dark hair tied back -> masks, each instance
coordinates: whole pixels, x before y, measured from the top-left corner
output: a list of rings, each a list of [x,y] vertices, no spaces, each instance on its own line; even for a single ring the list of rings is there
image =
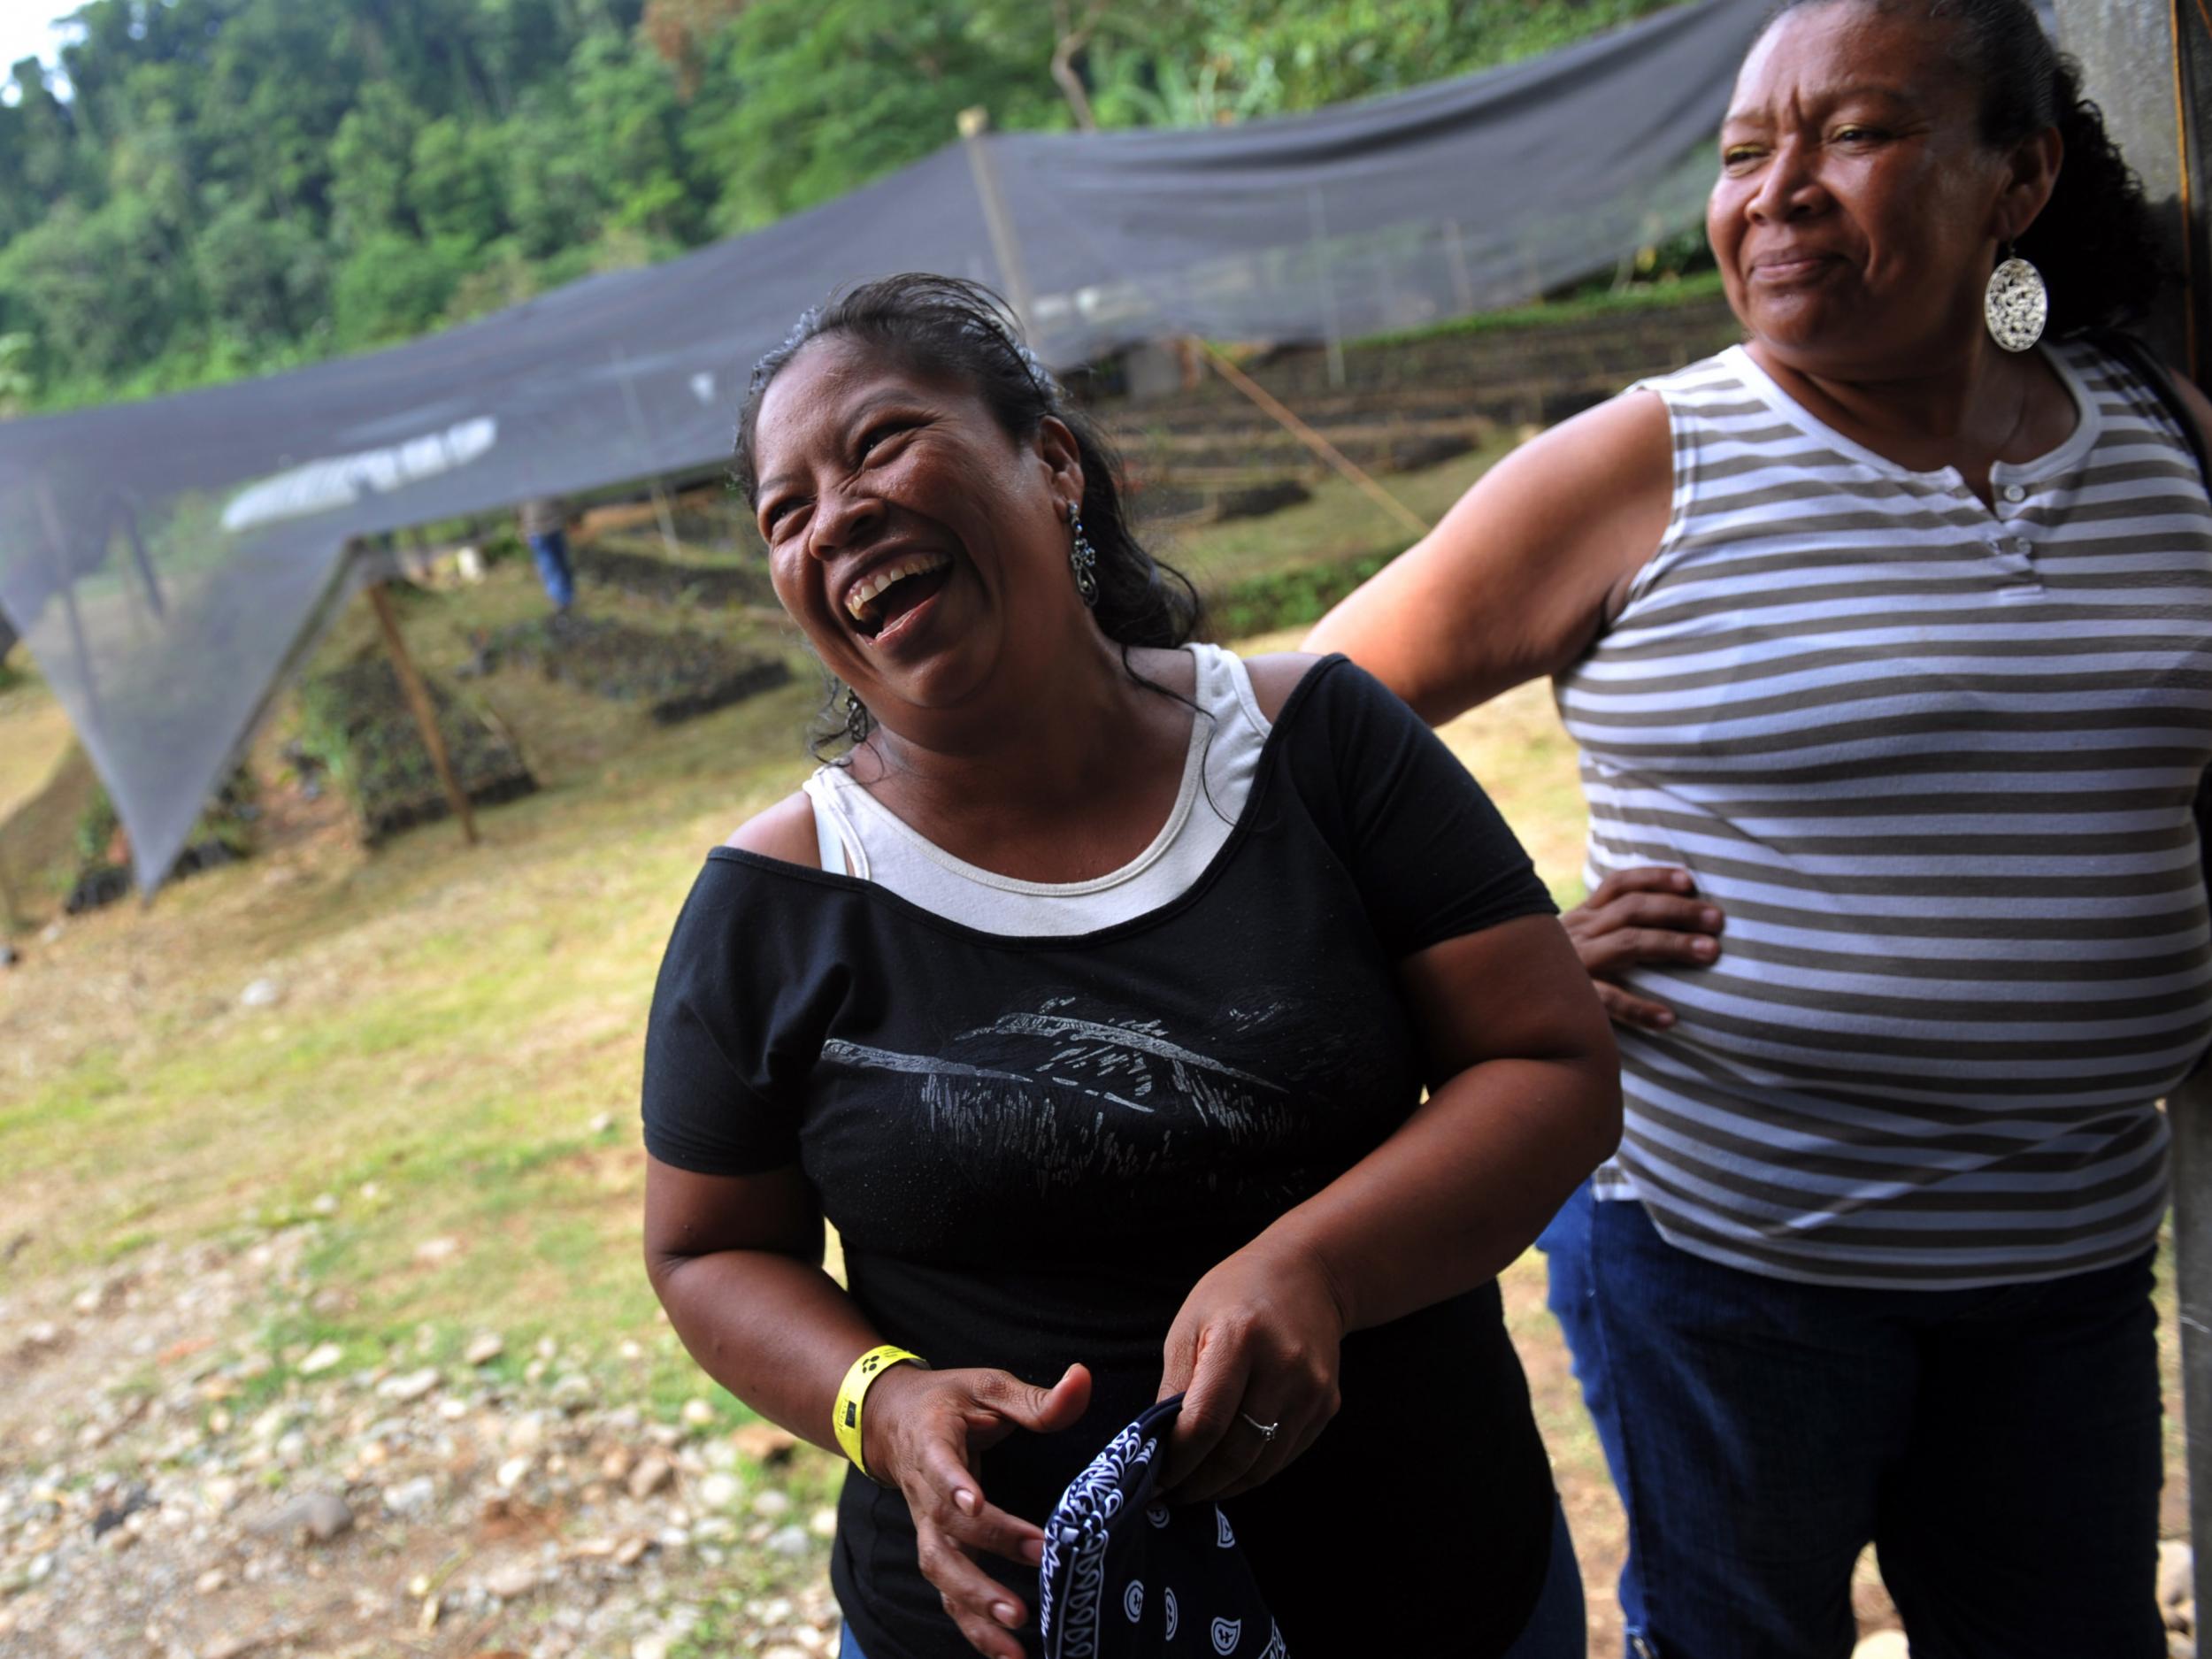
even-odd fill
[[[1020,337],[1018,323],[1002,299],[979,284],[929,273],[902,273],[854,286],[803,313],[787,338],[755,365],[739,426],[733,464],[733,481],[749,503],[757,505],[757,426],[762,401],[770,384],[803,349],[818,338],[846,338],[908,373],[972,389],[1010,439],[1026,441],[1048,417],[1062,421],[1074,437],[1086,483],[1079,510],[1085,532],[1096,552],[1096,620],[1103,634],[1125,648],[1181,646],[1200,632],[1202,610],[1195,590],[1181,573],[1155,559],[1138,541],[1127,522],[1122,468],[1111,445]],[[818,728],[814,749],[855,735],[841,711]],[[829,696],[834,704],[841,688],[833,683]]]
[[[1951,29],[1955,58],[1979,93],[1981,138],[1993,149],[2007,150],[2047,127],[2059,130],[2064,156],[2052,197],[2016,250],[2041,271],[2051,295],[2049,333],[2058,338],[2092,328],[2125,326],[2147,314],[2170,273],[2158,231],[2138,179],[2113,144],[2098,106],[2083,97],[2080,65],[2056,50],[2030,0],[1864,0],[1884,12],[1917,17]],[[1785,0],[1774,18],[1809,6],[1835,0]]]

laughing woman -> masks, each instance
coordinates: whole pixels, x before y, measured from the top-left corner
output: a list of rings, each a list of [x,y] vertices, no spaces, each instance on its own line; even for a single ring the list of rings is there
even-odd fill
[[[1236,657],[1189,641],[1195,607],[1129,534],[1110,458],[987,296],[957,281],[910,275],[864,286],[809,317],[757,370],[737,457],[782,602],[838,681],[849,754],[710,854],[670,941],[649,1025],[645,1087],[648,1267],[678,1331],[706,1371],[765,1416],[851,1456],[833,1565],[850,1654],[893,1659],[1035,1654],[1028,1617],[1044,1513],[1107,1437],[1158,1397],[1187,1392],[1165,1476],[1176,1501],[1222,1501],[1291,1654],[1581,1655],[1580,1587],[1494,1281],[1617,1137],[1615,1056],[1601,1011],[1528,861],[1479,789],[1406,707],[1342,658]],[[825,1220],[841,1234],[849,1287],[821,1269]],[[928,1363],[869,1361],[887,1347]]]

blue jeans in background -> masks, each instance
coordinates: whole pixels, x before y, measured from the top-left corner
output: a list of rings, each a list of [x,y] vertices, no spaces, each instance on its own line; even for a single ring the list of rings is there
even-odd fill
[[[1845,1659],[1855,1643],[1849,1578],[1861,1549],[1870,1540],[1916,1659],[2154,1659],[2167,1649],[2154,1594],[2162,1452],[2151,1259],[2037,1283],[1964,1291],[1882,1290],[1800,1284],[1722,1265],[1667,1243],[1638,1202],[1594,1201],[1586,1183],[1538,1241],[1549,1256],[1550,1296],[1628,1517],[1630,1553],[1619,1588],[1629,1655],[1647,1659]]]
[[[574,580],[564,532],[557,531],[526,537],[541,581],[557,612],[565,612],[572,607],[574,596]]]
[[[1586,1611],[1579,1571],[1564,1512],[1555,1502],[1553,1543],[1547,1577],[1530,1621],[1502,1659],[1586,1659]],[[837,1659],[867,1659],[848,1627],[842,1633]],[[1291,1659],[1354,1659],[1357,1656],[1309,1655],[1288,1640]],[[1471,1574],[1479,1571],[1479,1563],[1470,1563]]]

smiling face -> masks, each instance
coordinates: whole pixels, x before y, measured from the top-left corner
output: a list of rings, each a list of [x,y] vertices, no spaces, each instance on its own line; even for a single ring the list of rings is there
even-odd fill
[[[1981,327],[1981,299],[1998,241],[2021,234],[2048,195],[2049,177],[2036,180],[2032,158],[2003,155],[1981,142],[1978,91],[1956,60],[1950,27],[1855,0],[1836,0],[1786,13],[1754,47],[1741,71],[1721,136],[1721,171],[1709,201],[1708,232],[1732,306],[1755,342],[1784,364],[1811,374],[1906,373],[1970,348]]]
[[[804,346],[777,375],[760,403],[753,439],[757,465],[757,516],[778,595],[829,669],[895,732],[919,713],[956,710],[995,690],[1015,691],[1049,667],[1078,630],[1094,632],[1069,574],[1067,506],[1080,500],[1083,481],[1071,434],[1051,418],[1027,439],[1010,437],[972,389],[904,370],[848,336],[826,335]]]

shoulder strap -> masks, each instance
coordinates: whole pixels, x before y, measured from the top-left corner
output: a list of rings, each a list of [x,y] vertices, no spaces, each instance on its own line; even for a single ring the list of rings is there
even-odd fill
[[[2197,465],[2208,492],[2212,492],[2212,455],[2208,455],[2204,433],[2190,406],[2183,401],[2169,371],[2145,341],[2121,328],[2089,330],[2086,338],[2123,362],[2148,385],[2180,432]]]
[[[802,787],[810,803],[816,831],[819,867],[829,873],[868,877],[864,857],[858,861],[862,867],[855,868],[856,859],[849,855],[849,842],[857,853],[857,840],[832,795],[833,780],[821,774],[826,768],[805,780]]]

